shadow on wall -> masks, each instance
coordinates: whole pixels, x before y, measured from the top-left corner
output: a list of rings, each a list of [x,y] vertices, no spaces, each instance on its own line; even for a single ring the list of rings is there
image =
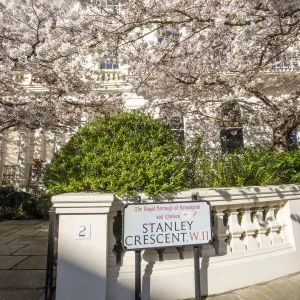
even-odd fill
[[[144,250],[142,254],[142,284],[142,300],[168,300],[181,299],[190,297],[194,297],[194,271],[193,266],[194,258],[192,246],[184,246],[186,247],[151,249]],[[134,252],[130,251],[123,254],[119,267],[109,267],[109,286],[114,290],[110,290],[108,299],[123,300],[130,300],[134,299]],[[212,245],[205,245],[199,246],[200,254],[201,295],[208,295],[208,270],[211,256],[217,256],[226,255],[228,245],[224,240],[221,242],[215,239]],[[222,237],[226,237],[226,227],[219,227],[219,233]],[[216,218],[215,222],[223,225],[223,218]],[[218,248],[217,252],[214,248]]]
[[[122,297],[122,295],[132,295],[131,300],[135,298],[134,297],[133,290],[115,281],[115,287],[118,291],[120,297],[116,298],[105,298],[105,292],[107,285],[107,280],[105,274],[101,274],[99,270],[87,268],[78,261],[72,261],[65,257],[58,260],[58,266],[57,275],[56,296],[56,300],[110,300],[127,299]],[[68,270],[65,275],[62,270]],[[73,274],[70,276],[65,276],[68,274]]]

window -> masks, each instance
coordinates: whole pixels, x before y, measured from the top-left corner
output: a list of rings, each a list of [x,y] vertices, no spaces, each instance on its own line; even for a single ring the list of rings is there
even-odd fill
[[[179,31],[176,29],[170,29],[164,28],[166,29],[162,29],[158,30],[157,35],[157,40],[160,44],[161,43],[165,40],[174,43],[178,43],[179,41]]]
[[[99,69],[104,70],[118,70],[119,68],[119,64],[113,62],[107,59],[102,59],[99,63]]]
[[[222,105],[221,110],[221,122],[220,133],[221,149],[223,153],[226,152],[232,153],[235,149],[240,148],[244,146],[243,133],[241,118],[241,113],[239,105],[235,102],[229,102]]]
[[[99,63],[99,69],[104,70],[118,70],[119,68],[118,59],[118,55],[116,51],[114,52],[113,52],[108,55],[103,56]]]
[[[119,14],[120,9],[120,5],[118,0],[106,0],[106,7],[108,10],[108,12],[117,14],[118,12]]]
[[[221,149],[224,154],[226,152],[231,153],[238,148],[242,148],[244,146],[243,141],[243,128],[239,127],[235,128],[233,127],[231,128],[222,128],[220,129]]]
[[[164,104],[160,106],[159,119],[162,123],[168,124],[170,125],[175,137],[179,143],[183,143],[186,141],[185,140],[184,119],[182,115],[178,113],[178,109],[171,104]]]

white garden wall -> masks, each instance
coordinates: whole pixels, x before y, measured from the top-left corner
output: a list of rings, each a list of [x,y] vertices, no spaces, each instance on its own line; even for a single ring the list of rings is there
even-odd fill
[[[172,201],[191,201],[192,193],[198,193],[199,199],[210,201],[213,209],[215,239],[212,245],[201,246],[201,282],[202,294],[215,294],[268,281],[300,271],[300,185],[287,185],[281,186],[209,189],[190,190],[177,195]],[[116,240],[112,232],[117,230],[117,222],[113,221],[118,211],[122,209],[123,203],[110,194],[81,193],[77,194],[65,194],[53,197],[53,204],[59,217],[58,261],[57,278],[57,300],[113,300],[134,300],[134,252],[123,253],[121,261],[117,261],[116,256],[113,250],[116,245]],[[142,300],[164,300],[194,297],[193,251],[191,246],[183,249],[169,248],[161,251],[147,250],[142,252]],[[91,224],[91,239],[76,239],[74,235],[78,224]],[[150,201],[143,197],[141,201]]]

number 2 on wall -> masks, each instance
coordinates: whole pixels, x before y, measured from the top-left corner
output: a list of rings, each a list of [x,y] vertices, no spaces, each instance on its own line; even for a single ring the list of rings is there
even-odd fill
[[[91,237],[91,223],[77,223],[76,225],[75,223],[74,234],[74,238],[77,239],[90,239]]]
[[[79,237],[85,237],[85,233],[86,227],[85,225],[80,225]]]

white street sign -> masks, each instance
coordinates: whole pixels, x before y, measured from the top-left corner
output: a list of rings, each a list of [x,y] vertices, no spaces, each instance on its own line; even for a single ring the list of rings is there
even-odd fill
[[[173,203],[167,202],[163,203],[129,204],[124,207],[123,220],[123,246],[128,250],[132,250],[152,248],[179,247],[177,246],[206,244],[212,241],[211,212],[210,202],[194,201],[192,202],[177,202]]]

